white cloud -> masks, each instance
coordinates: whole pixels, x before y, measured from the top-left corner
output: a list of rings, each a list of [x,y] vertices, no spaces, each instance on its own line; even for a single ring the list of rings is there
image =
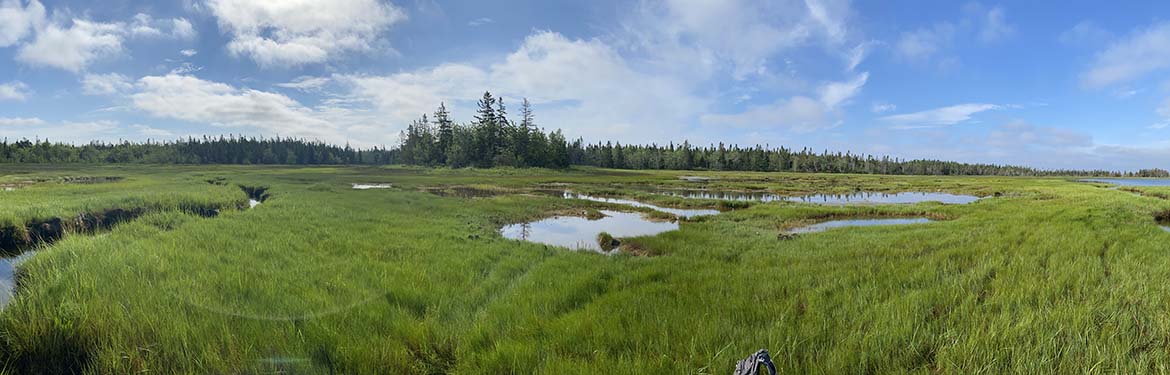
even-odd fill
[[[741,113],[733,114],[716,114],[702,115],[701,122],[710,126],[731,126],[745,128],[782,128],[801,133],[805,133],[833,127],[837,124],[821,101],[803,96],[798,96],[790,98],[781,99],[769,105],[755,106]]]
[[[912,113],[886,116],[880,120],[893,124],[894,128],[903,129],[925,128],[934,127],[949,126],[968,121],[977,113],[1004,108],[1005,106],[992,104],[968,103]]]
[[[293,81],[285,83],[277,84],[275,86],[294,89],[309,92],[318,91],[323,87],[331,82],[330,78],[325,77],[302,76],[294,79]]]
[[[22,82],[18,81],[14,81],[12,82],[0,84],[0,101],[10,100],[17,101],[22,101],[26,99],[28,95],[28,86]]]
[[[171,132],[164,129],[161,129],[139,124],[135,124],[130,127],[140,134],[144,136],[162,138],[173,137],[176,135]]]
[[[468,26],[472,27],[476,27],[484,25],[493,23],[494,21],[493,19],[485,17],[483,17],[468,22]]]
[[[1132,80],[1149,73],[1170,67],[1170,23],[1159,23],[1145,29],[1137,30],[1126,37],[1111,44],[1104,50],[1097,54],[1089,69],[1081,77],[1084,84],[1090,87],[1101,87]]]
[[[203,70],[203,67],[194,64],[189,62],[183,62],[169,72],[169,74],[178,75],[184,75],[197,72]]]
[[[913,61],[925,61],[951,46],[955,33],[955,27],[949,23],[941,23],[931,28],[921,28],[912,32],[903,32],[900,36],[894,47],[898,56],[906,60]]]
[[[139,91],[130,96],[134,107],[155,116],[227,127],[252,127],[266,135],[297,136],[336,142],[343,139],[337,126],[318,117],[318,113],[283,95],[250,89],[240,89],[221,83],[202,80],[191,76],[177,75],[143,77],[138,81]]]
[[[882,102],[874,102],[871,107],[871,112],[878,114],[893,111],[897,109],[897,106],[893,104]]]
[[[233,37],[227,48],[233,54],[250,58],[261,66],[293,66],[323,62],[347,51],[369,51],[380,34],[390,26],[406,18],[405,13],[396,6],[376,0],[338,0],[326,2],[299,1],[285,2],[241,0],[209,0],[207,6],[217,18],[221,28]]]
[[[77,73],[96,60],[122,53],[124,38],[154,38],[165,37],[189,39],[194,37],[194,28],[187,19],[155,20],[149,14],[139,13],[133,16],[129,22],[100,22],[79,18],[54,17],[52,21],[46,19],[44,7],[37,0],[32,0],[27,6],[22,8],[19,0],[0,0],[0,47],[15,45],[31,36],[31,40],[21,44],[16,54],[17,61],[34,66],[53,67]]]
[[[179,52],[184,56],[189,57],[195,56],[198,52],[197,50],[191,49],[184,49]]]
[[[56,142],[79,144],[89,143],[93,141],[104,141],[111,142],[124,137],[123,130],[116,121],[105,120],[82,122],[73,122],[69,121],[58,123],[50,123],[34,118],[32,119],[18,119],[14,125],[20,125],[20,129],[13,129],[9,132],[15,137],[45,140]],[[0,118],[0,125],[6,125],[6,119]]]
[[[713,126],[725,125],[746,128],[763,128],[770,129],[781,128],[801,133],[833,128],[841,123],[839,107],[849,102],[851,98],[857,95],[868,79],[868,72],[863,72],[851,80],[843,82],[830,82],[818,88],[819,98],[815,99],[804,96],[797,96],[779,100],[768,105],[754,106],[741,113],[729,114],[702,115],[701,122],[706,125]]]
[[[0,5],[0,47],[7,47],[17,43],[45,22],[46,11],[43,5],[37,0],[32,0],[22,7],[22,0],[1,0]]]
[[[133,87],[129,78],[121,74],[115,73],[110,73],[106,74],[86,74],[82,80],[82,85],[83,93],[87,95],[111,95],[123,92]]]
[[[991,43],[1009,37],[1015,33],[1015,28],[1007,23],[1004,11],[1001,7],[997,6],[987,11],[987,13],[981,17],[982,24],[978,34],[979,40],[985,43]]]
[[[44,121],[39,118],[6,118],[0,117],[0,126],[30,126],[41,125],[45,123]]]
[[[1105,43],[1113,37],[1112,33],[1102,28],[1092,21],[1084,20],[1079,22],[1071,28],[1061,33],[1058,39],[1062,44],[1075,47],[1093,47]]]
[[[818,90],[820,95],[820,100],[825,107],[832,109],[836,108],[858,94],[867,81],[869,76],[868,72],[862,72],[853,79],[845,82],[834,82],[824,85]]]
[[[708,105],[707,100],[690,95],[690,85],[667,76],[645,74],[633,69],[612,47],[598,40],[571,40],[554,32],[538,32],[529,36],[518,49],[501,60],[483,67],[466,64],[444,64],[425,69],[386,76],[337,75],[332,78],[350,90],[348,100],[372,105],[382,116],[398,126],[432,111],[441,102],[446,102],[458,118],[469,119],[473,111],[472,104],[487,89],[498,97],[505,97],[514,111],[521,97],[527,97],[537,108],[538,123],[564,129],[567,133],[600,139],[649,142],[678,138],[681,127],[692,122]]]
[[[703,77],[718,72],[729,72],[733,78],[741,80],[751,76],[767,74],[768,61],[782,51],[820,42],[829,47],[834,47],[844,42],[848,35],[847,22],[852,13],[846,1],[788,0],[762,2],[745,0],[658,0],[641,2],[639,7],[632,12],[633,18],[623,21],[623,28],[617,36],[617,45],[634,52],[645,54],[657,69]]]
[[[31,43],[21,46],[17,53],[17,60],[30,65],[54,67],[77,73],[91,62],[99,58],[117,54],[122,50],[121,27],[116,24],[93,22],[74,18],[68,29],[55,23],[49,24],[37,32],[35,39]]]
[[[1036,126],[1020,120],[1014,120],[1001,125],[989,133],[987,142],[989,146],[1001,149],[1025,150],[1029,149],[1046,148],[1066,149],[1074,147],[1087,147],[1093,145],[1092,138],[1085,134],[1068,129],[1053,127]]]
[[[194,39],[197,34],[191,22],[184,18],[175,18],[171,20],[172,26],[172,36],[179,39],[189,40]]]

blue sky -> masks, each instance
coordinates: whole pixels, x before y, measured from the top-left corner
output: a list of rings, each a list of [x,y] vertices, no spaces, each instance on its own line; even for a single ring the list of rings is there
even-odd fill
[[[505,98],[514,113],[522,96],[534,102],[538,125],[590,141],[615,140],[625,143],[724,142],[981,162],[1021,164],[1049,168],[1170,168],[1170,22],[1157,16],[1170,13],[1170,2],[1126,3],[1124,7],[1088,1],[987,2],[794,0],[496,1],[377,0],[289,1],[218,0],[77,2],[0,0],[0,136],[71,142],[166,139],[206,134],[281,135],[366,146],[397,144],[397,134],[410,121],[445,101],[459,121],[470,121],[475,100],[485,89]]]

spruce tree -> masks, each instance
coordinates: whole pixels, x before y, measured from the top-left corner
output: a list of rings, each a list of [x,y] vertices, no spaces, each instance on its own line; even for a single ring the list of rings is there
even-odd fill
[[[447,161],[447,156],[454,140],[454,123],[450,120],[449,113],[445,106],[445,103],[441,103],[434,115],[436,124],[438,125],[438,141],[439,163],[446,165]]]

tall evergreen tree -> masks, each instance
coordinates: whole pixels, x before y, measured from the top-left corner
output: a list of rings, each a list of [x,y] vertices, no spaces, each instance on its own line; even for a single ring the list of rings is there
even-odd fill
[[[445,103],[441,103],[434,115],[438,130],[438,150],[440,154],[439,163],[446,164],[446,160],[454,140],[454,124],[450,117],[449,113],[445,106]]]

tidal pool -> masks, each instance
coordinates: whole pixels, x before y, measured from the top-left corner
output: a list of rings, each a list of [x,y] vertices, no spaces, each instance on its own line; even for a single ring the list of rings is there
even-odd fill
[[[933,220],[926,218],[885,218],[883,219],[858,219],[838,220],[823,222],[807,226],[795,228],[788,231],[788,233],[796,234],[815,233],[824,231],[835,228],[859,226],[873,226],[894,225],[917,224],[932,222]]]
[[[981,199],[977,196],[930,192],[908,192],[892,193],[858,192],[847,194],[817,194],[798,197],[789,197],[788,201],[828,205],[867,204],[910,204],[924,202],[939,202],[945,204],[968,204]]]
[[[681,209],[662,207],[632,200],[615,198],[597,197],[567,191],[562,195],[566,199],[580,199],[598,202],[626,205],[634,207],[643,207],[652,209],[658,211],[669,213],[683,218],[704,215],[715,215],[721,213],[717,210],[709,209]]]
[[[1122,186],[1145,186],[1149,187],[1158,186],[1170,186],[1170,179],[1156,178],[1092,178],[1088,179],[1081,179],[1080,182],[1094,182],[1112,184]]]
[[[975,196],[944,193],[918,192],[885,193],[875,192],[860,192],[845,194],[818,194],[802,196],[784,196],[771,193],[759,192],[711,191],[701,190],[674,190],[658,192],[661,194],[692,199],[704,199],[771,202],[776,201],[788,201],[817,204],[830,205],[861,204],[906,204],[924,202],[938,202],[946,204],[967,204],[981,199]]]
[[[387,189],[392,188],[392,184],[388,183],[353,183],[352,188],[356,190],[382,189]]]
[[[499,230],[503,237],[507,238],[565,247],[576,250],[587,250],[605,253],[596,239],[603,231],[617,238],[654,235],[673,230],[677,230],[679,226],[676,222],[659,222],[647,220],[639,213],[633,213],[602,210],[606,217],[595,220],[572,216],[556,216],[538,221],[508,225]]]

